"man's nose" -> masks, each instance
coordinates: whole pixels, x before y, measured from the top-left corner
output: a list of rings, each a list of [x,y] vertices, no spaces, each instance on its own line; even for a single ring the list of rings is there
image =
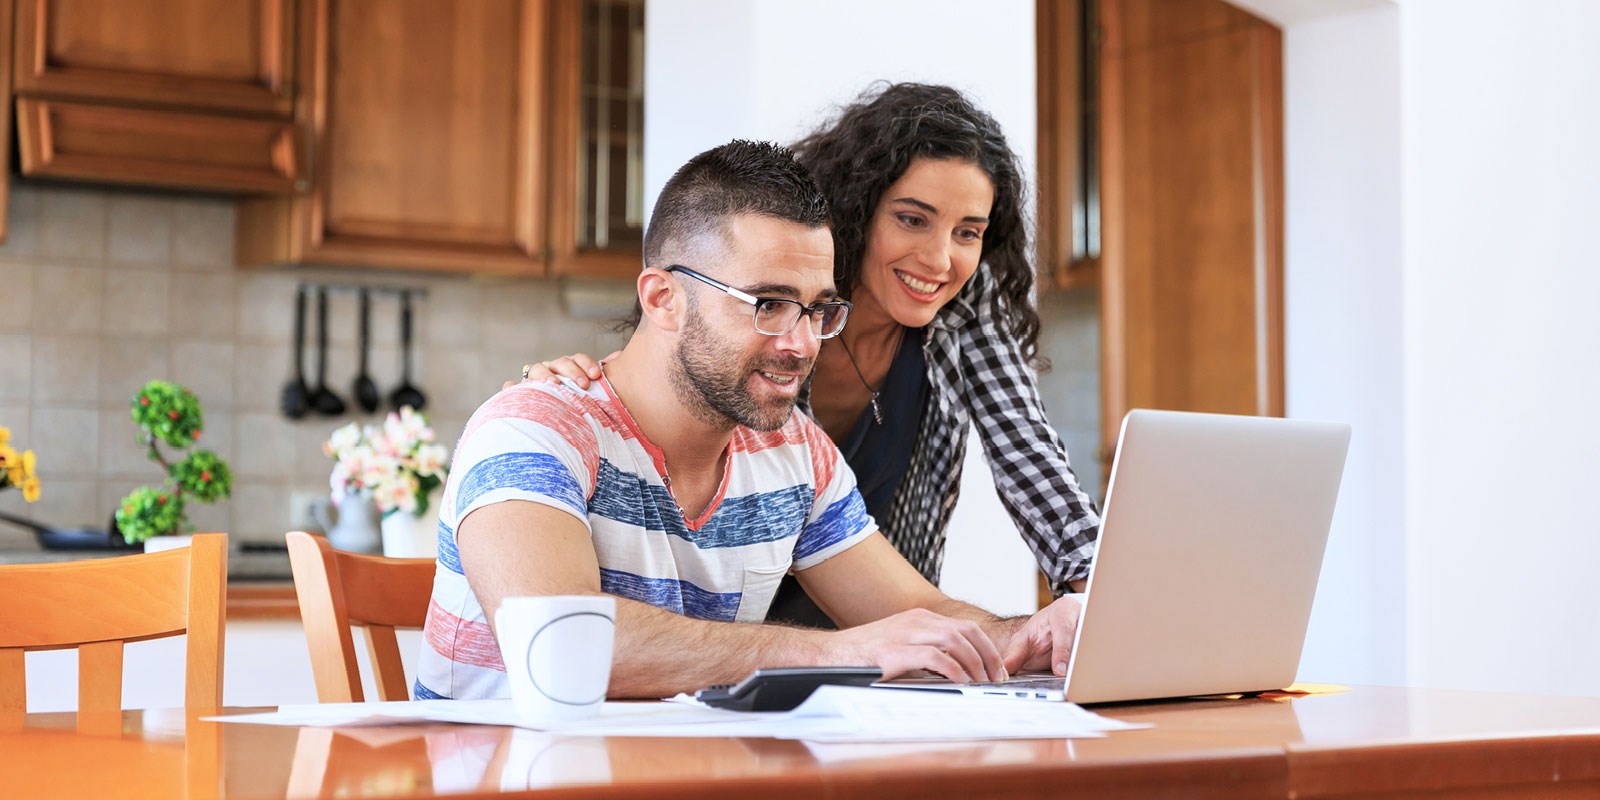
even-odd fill
[[[820,349],[820,340],[817,334],[820,324],[817,314],[802,312],[788,332],[776,338],[779,349],[806,358],[814,357]]]

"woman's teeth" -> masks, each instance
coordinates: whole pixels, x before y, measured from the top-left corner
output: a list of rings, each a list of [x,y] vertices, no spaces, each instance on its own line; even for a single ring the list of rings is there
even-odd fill
[[[934,282],[929,282],[916,279],[902,272],[896,271],[895,274],[902,282],[914,291],[921,294],[930,294],[935,292],[939,288],[941,284]]]

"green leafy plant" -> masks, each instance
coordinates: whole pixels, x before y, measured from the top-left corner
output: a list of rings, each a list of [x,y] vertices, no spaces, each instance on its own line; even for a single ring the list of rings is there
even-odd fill
[[[132,399],[132,420],[140,427],[136,441],[147,449],[147,458],[161,466],[167,477],[159,488],[142,486],[123,498],[115,514],[115,521],[125,540],[130,544],[144,541],[154,536],[181,533],[187,528],[186,504],[190,499],[209,504],[230,496],[232,478],[231,471],[225,461],[209,450],[194,450],[181,460],[174,460],[162,452],[161,442],[175,450],[189,449],[200,438],[203,428],[203,416],[199,400],[186,387],[155,379],[147,384]]]

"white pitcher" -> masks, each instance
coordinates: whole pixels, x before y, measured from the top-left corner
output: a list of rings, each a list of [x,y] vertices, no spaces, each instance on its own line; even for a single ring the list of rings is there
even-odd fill
[[[382,552],[382,542],[379,528],[377,511],[371,499],[358,493],[348,492],[331,503],[337,510],[336,519],[330,521],[328,517],[328,504],[319,504],[314,507],[314,514],[325,532],[330,544],[336,548],[352,552],[377,554]]]

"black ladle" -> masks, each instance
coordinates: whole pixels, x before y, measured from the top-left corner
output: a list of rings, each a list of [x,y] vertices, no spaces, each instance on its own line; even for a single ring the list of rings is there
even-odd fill
[[[328,350],[327,289],[319,289],[317,299],[318,327],[318,353],[316,379],[316,385],[310,391],[309,403],[317,412],[328,416],[338,416],[345,413],[346,405],[344,401],[327,387],[325,376]]]
[[[304,287],[297,289],[294,336],[294,376],[285,386],[281,395],[281,411],[288,419],[299,419],[305,416],[309,409],[309,390],[304,379],[303,362],[306,293]]]
[[[411,383],[412,314],[410,292],[401,292],[401,338],[403,361],[402,383],[390,394],[390,404],[396,411],[408,405],[415,411],[422,411],[427,401],[425,395]]]
[[[376,412],[381,401],[380,393],[368,370],[370,298],[368,290],[362,289],[359,295],[359,373],[354,382],[352,391],[355,404],[368,413]]]

